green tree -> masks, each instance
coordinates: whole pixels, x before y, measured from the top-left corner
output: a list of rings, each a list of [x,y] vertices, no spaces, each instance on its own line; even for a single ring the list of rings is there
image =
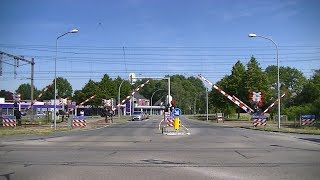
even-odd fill
[[[229,77],[229,81],[227,89],[229,93],[234,95],[241,100],[245,102],[247,102],[248,96],[248,94],[243,87],[245,87],[245,77],[246,73],[245,66],[238,60],[234,66],[232,67],[232,71],[230,76]],[[240,117],[241,108],[237,107],[238,113],[238,120]]]
[[[312,110],[310,111],[314,114],[316,114],[319,118],[320,114],[319,110],[320,108],[320,70],[316,70],[312,78],[310,79],[308,83],[306,83],[301,92],[295,99],[295,104],[298,105],[309,104]],[[306,112],[301,112],[304,113]]]
[[[247,91],[247,92],[254,91],[261,91],[259,90],[265,91],[267,90],[268,82],[267,76],[265,72],[263,72],[261,67],[257,60],[252,56],[250,60],[247,65],[247,69],[245,77],[245,87]]]
[[[209,105],[215,113],[216,112],[222,112],[226,115],[233,113],[236,109],[238,107],[222,94],[215,89],[213,87],[213,89],[209,94]],[[220,89],[229,94],[226,89],[230,83],[230,76],[226,75],[226,76],[216,83],[216,87],[217,85]]]
[[[279,68],[280,76],[281,92],[287,92],[289,96],[295,96],[301,92],[304,85],[306,84],[307,80],[303,75],[303,73],[295,68],[287,67],[281,67]],[[269,86],[271,86],[274,90],[273,92],[273,96],[276,96],[277,82],[277,66],[273,65],[267,67],[265,71],[267,74],[269,82]]]
[[[0,93],[0,97],[5,98],[5,100],[13,100],[13,93],[9,91],[3,90],[1,90]]]
[[[99,99],[103,99],[101,98],[108,99],[113,98],[117,99],[118,95],[117,95],[118,90],[118,86],[113,81],[106,73],[98,84],[100,90],[96,93]]]
[[[119,77],[118,77],[114,80],[115,86],[116,84],[117,94],[117,98],[116,98],[118,102],[118,93],[120,84],[122,83],[120,91],[120,101],[122,101],[125,97],[129,95],[129,94],[132,90],[131,91],[131,86],[128,80],[123,79]]]
[[[31,85],[27,83],[28,84],[21,84],[16,91],[16,93],[17,93],[21,94],[21,98],[24,99],[31,99]],[[34,86],[34,98],[36,98],[39,93],[37,89]]]
[[[242,101],[249,106],[250,106],[249,100],[248,96],[250,92],[254,91],[255,92],[259,92],[257,91],[263,92],[265,100],[266,99],[270,99],[271,94],[270,96],[269,90],[270,90],[268,86],[268,79],[267,75],[262,69],[260,66],[260,65],[256,59],[252,56],[250,60],[247,65],[247,68],[245,78],[245,91],[247,94],[247,98]],[[268,107],[268,103],[264,102],[262,107],[260,108],[264,109]]]
[[[90,79],[85,85],[80,92],[79,90],[75,91],[74,97],[73,99],[77,102],[75,103],[79,104],[92,96],[98,94],[100,90],[99,85],[99,83],[95,82],[94,81]],[[84,105],[88,105],[88,104],[92,105],[96,105],[97,106],[101,105],[101,99],[100,99],[97,97],[96,97],[90,101],[84,104]]]
[[[68,81],[68,80],[61,77],[58,77],[56,80],[57,98],[63,98],[67,97],[71,98],[73,93],[73,90],[71,85]],[[41,98],[41,100],[47,100],[54,99],[54,85],[55,84],[51,85]]]

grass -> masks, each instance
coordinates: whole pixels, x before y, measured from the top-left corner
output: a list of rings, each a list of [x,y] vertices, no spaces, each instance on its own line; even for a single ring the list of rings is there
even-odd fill
[[[114,118],[114,123],[126,123],[126,122],[131,120],[131,117],[129,116],[120,116],[120,120],[117,116]]]
[[[298,120],[297,122],[291,121],[282,122],[281,124],[281,128],[279,129],[277,125],[277,123],[273,123],[272,121],[268,121],[266,126],[262,126],[254,127],[250,125],[243,127],[244,128],[256,130],[272,132],[292,133],[305,134],[309,134],[320,135],[320,126],[319,122],[316,126],[300,126]],[[232,115],[230,119],[225,119],[225,122],[229,122],[232,124],[233,122],[236,126],[237,123],[246,122],[251,123],[250,116],[250,115],[246,116],[240,116],[240,119],[237,119],[234,117]],[[202,121],[206,122],[206,115],[192,115],[188,116],[193,118],[193,119]],[[215,123],[216,125],[216,121],[217,120],[213,119],[213,115],[209,115],[209,119],[208,123]]]
[[[264,131],[273,132],[291,133],[305,134],[309,134],[320,135],[320,127],[318,126],[300,126],[296,127],[290,126],[281,126],[280,130],[275,124],[269,124],[271,125],[256,127],[247,127],[245,128],[251,129]]]
[[[34,128],[16,127],[15,128],[9,127],[0,127],[0,136],[13,135],[20,135],[37,134],[49,134],[60,131],[68,131],[71,129],[67,128],[60,128],[56,130],[55,130],[51,128]]]

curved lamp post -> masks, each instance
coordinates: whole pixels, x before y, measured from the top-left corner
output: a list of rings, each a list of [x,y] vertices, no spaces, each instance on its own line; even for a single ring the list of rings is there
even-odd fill
[[[281,107],[280,104],[280,97],[281,99],[280,92],[280,82],[279,73],[280,75],[279,70],[279,66],[278,51],[278,47],[276,43],[270,38],[263,36],[252,33],[253,34],[249,34],[248,36],[254,38],[254,37],[258,37],[269,40],[270,41],[274,44],[276,48],[276,52],[277,66],[277,86],[278,102],[278,128],[280,128],[281,115],[280,108]]]
[[[155,91],[154,91],[151,97],[151,111],[150,109],[151,113],[150,111],[151,115],[153,115],[152,108],[153,104],[152,100],[155,93],[161,90],[165,90],[163,89],[159,89]]]
[[[56,104],[57,92],[56,81],[57,77],[56,73],[57,57],[57,51],[58,43],[58,39],[70,33],[77,33],[79,32],[78,29],[73,29],[61,35],[56,38],[55,56],[55,71],[54,86],[54,128],[56,131]]]

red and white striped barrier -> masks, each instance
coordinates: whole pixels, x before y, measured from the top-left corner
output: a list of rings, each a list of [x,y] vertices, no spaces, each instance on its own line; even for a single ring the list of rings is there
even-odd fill
[[[53,85],[54,81],[54,79],[49,85],[45,87],[42,91],[35,99],[35,100],[32,101],[30,105],[30,106],[27,107],[25,111],[26,112],[28,112],[36,101],[39,101],[40,99],[47,90]]]
[[[86,125],[86,121],[84,116],[74,116],[73,119],[72,123],[73,127],[85,127]]]
[[[170,114],[166,114],[165,116],[167,124],[167,127],[173,127],[173,118]]]
[[[89,98],[82,102],[78,105],[76,107],[77,109],[80,105],[81,106],[85,103],[91,100],[95,97],[97,96],[95,95],[94,95],[90,97]],[[74,109],[72,109],[68,111],[69,115]]]
[[[254,127],[261,126],[266,126],[267,122],[267,117],[265,116],[253,116],[253,125]]]
[[[147,80],[147,81],[139,86],[129,95],[119,103],[111,110],[115,111],[118,107],[119,106],[120,106],[127,101],[130,97],[135,96],[133,95],[137,92],[148,83],[149,83],[149,80]]]
[[[303,119],[302,121],[302,125],[314,125],[315,123],[315,119]]]
[[[172,127],[173,127],[173,119],[168,119],[167,122],[167,126]]]
[[[231,101],[244,110],[248,113],[251,114],[255,112],[245,104],[242,102],[231,96],[225,92],[217,86],[205,78],[200,74],[199,73],[198,77],[208,83],[215,89],[226,97]]]
[[[272,103],[262,114],[262,115],[269,111],[279,100],[278,98],[277,100]],[[280,98],[280,99],[284,97],[286,94],[284,93]]]
[[[300,120],[301,118],[301,125],[306,126],[311,126],[316,124],[316,120],[315,115],[301,115]]]
[[[15,116],[2,116],[2,123],[4,127],[16,127],[16,121]]]

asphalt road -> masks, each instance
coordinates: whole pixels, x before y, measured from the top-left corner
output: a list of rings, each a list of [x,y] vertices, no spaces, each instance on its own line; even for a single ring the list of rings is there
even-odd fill
[[[51,135],[38,135],[22,136],[0,137],[0,179],[47,179],[131,179],[135,180],[152,179],[233,179],[320,179],[320,136],[287,134],[264,132],[238,128],[233,128],[213,125],[182,118],[182,122],[189,130],[191,134],[183,136],[170,136],[162,135],[158,128],[160,117],[152,117],[151,119],[141,122],[129,122],[125,124],[112,125],[108,127],[92,130],[72,132],[64,132]]]

